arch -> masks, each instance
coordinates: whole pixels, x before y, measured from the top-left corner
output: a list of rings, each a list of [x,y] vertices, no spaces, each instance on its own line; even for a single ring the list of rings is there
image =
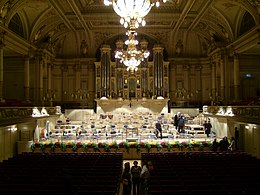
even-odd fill
[[[47,8],[40,14],[36,17],[31,26],[32,26],[31,29],[29,40],[31,42],[35,41],[34,40],[34,37],[39,29],[43,27],[42,26],[46,25],[45,24],[45,20],[44,19],[49,16],[47,16],[48,14],[51,10],[52,9],[50,5],[48,8]],[[56,22],[57,24],[57,21]]]
[[[16,13],[11,19],[8,25],[8,28],[15,33],[20,36],[24,38],[26,38],[25,35],[23,24],[21,19],[18,13]]]
[[[227,18],[225,17],[224,13],[221,13],[223,12],[215,7],[212,7],[212,10],[216,13],[216,17],[219,17],[220,18],[218,22],[220,24],[221,21],[221,24],[225,29],[230,36],[230,38],[228,39],[233,40],[234,38],[234,31],[236,30],[232,29],[231,21]],[[209,20],[206,22],[212,23],[212,27],[213,27],[218,30],[216,31],[221,34],[221,31],[217,23],[215,21],[215,25],[211,20]]]
[[[10,15],[9,13],[6,19],[7,23],[9,23],[13,16],[21,10],[22,10],[24,4],[25,7],[27,5],[26,2],[22,1],[18,1],[14,2],[14,3],[9,11]]]
[[[238,36],[240,36],[244,34],[254,27],[255,27],[256,24],[254,19],[250,13],[246,11],[243,16],[242,15],[241,21],[239,25],[238,32]]]

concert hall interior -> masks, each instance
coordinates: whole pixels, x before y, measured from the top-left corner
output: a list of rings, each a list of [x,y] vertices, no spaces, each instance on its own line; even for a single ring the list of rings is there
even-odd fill
[[[259,167],[260,154],[260,0],[254,0],[99,0],[0,0],[0,194],[22,193],[33,194],[127,194],[136,195],[131,187],[131,193],[127,193],[123,188],[122,177],[125,163],[137,161],[139,166],[149,160],[153,165],[150,170],[149,187],[146,186],[144,194],[251,194],[260,191],[260,174]]]

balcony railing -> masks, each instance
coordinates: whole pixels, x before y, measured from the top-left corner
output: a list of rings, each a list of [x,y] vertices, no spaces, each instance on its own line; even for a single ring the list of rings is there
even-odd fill
[[[260,106],[203,106],[203,113],[204,115],[208,115],[214,117],[226,117],[235,118],[241,120],[241,122],[251,122],[259,124],[260,123],[259,118],[260,120]]]
[[[7,125],[22,122],[32,118],[39,117],[45,117],[47,116],[61,114],[59,105],[55,107],[38,107],[40,108],[34,107],[0,107],[0,125]]]

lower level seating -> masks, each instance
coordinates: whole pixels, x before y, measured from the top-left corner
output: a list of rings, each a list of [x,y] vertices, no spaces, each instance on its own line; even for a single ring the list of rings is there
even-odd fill
[[[16,194],[20,193],[27,194],[108,194],[118,194],[119,190],[123,159],[123,153],[64,153],[48,153],[44,154],[38,153],[23,153],[15,157],[5,161],[0,164],[0,173],[1,177],[0,182],[0,194]]]
[[[245,153],[240,152],[229,152],[223,153],[219,152],[215,153],[211,152],[175,152],[173,153],[142,153],[142,160],[152,161],[154,169],[151,173],[149,189],[149,194],[190,194],[188,195],[203,194],[253,194],[260,191],[260,169],[259,171],[260,160]]]

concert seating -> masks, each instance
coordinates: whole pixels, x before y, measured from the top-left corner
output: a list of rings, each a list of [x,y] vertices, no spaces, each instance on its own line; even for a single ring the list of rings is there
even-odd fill
[[[122,153],[48,153],[44,154],[38,153],[23,153],[4,161],[0,165],[0,172],[1,176],[0,183],[0,194],[15,194],[19,193],[28,194],[106,194],[111,194],[115,195],[119,192],[120,180],[122,171],[123,155]]]
[[[142,153],[142,160],[152,161],[154,169],[151,172],[150,184],[149,191],[151,195],[156,194],[187,194],[191,195],[202,194],[254,194],[260,191],[260,169],[259,171],[260,160],[248,154],[240,152],[228,152],[224,153],[218,152],[215,153],[211,152],[175,152],[173,153]]]

